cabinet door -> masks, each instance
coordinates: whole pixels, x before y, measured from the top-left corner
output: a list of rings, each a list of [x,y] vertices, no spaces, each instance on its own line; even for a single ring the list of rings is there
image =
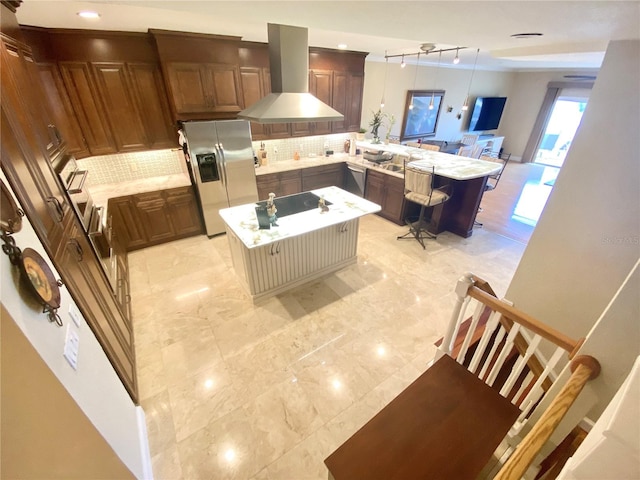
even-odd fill
[[[277,172],[272,174],[260,175],[256,176],[256,180],[258,192],[258,196],[260,200],[267,200],[269,192],[273,192],[277,194],[280,186],[280,182]]]
[[[108,107],[106,111],[112,127],[112,131],[118,151],[124,152],[129,151],[143,150],[148,144],[141,115],[132,95],[132,90],[128,81],[127,71],[124,63],[92,63],[96,79],[97,89],[104,104]]]
[[[240,76],[239,67],[235,65],[213,64],[208,64],[205,67],[209,104],[213,111],[218,112],[238,112],[242,110],[242,91],[240,83]]]
[[[105,110],[100,100],[88,63],[82,62],[59,62],[60,70],[75,113],[78,119],[86,142],[92,155],[101,155],[115,153],[117,149],[111,128],[108,123]]]
[[[177,132],[172,123],[165,89],[160,70],[157,65],[142,63],[128,63],[127,68],[134,97],[137,102],[142,124],[146,134],[147,146],[152,149],[165,148],[174,148],[177,143]]]
[[[329,165],[304,169],[302,171],[302,191],[306,191],[331,186],[343,187],[343,164],[336,164],[334,165]]]
[[[66,240],[57,251],[54,258],[58,269],[64,281],[90,327],[96,336],[121,380],[133,399],[137,401],[137,384],[133,335],[130,323],[124,319],[109,288],[101,268],[92,252],[90,245],[78,222],[74,220],[65,231]]]
[[[141,223],[145,232],[148,243],[159,243],[164,240],[171,239],[175,234],[167,210],[165,201],[160,192],[152,192],[143,194],[135,195],[135,205],[139,215]]]
[[[385,189],[384,174],[372,170],[368,170],[366,179],[365,198],[379,205],[384,209]]]
[[[242,83],[243,99],[245,107],[249,107],[265,96],[263,72],[261,68],[253,67],[242,67],[240,70]],[[267,138],[266,125],[255,122],[250,122],[251,132],[253,140],[262,140]]]
[[[310,75],[310,92],[320,100],[328,105],[332,106],[332,97],[333,91],[332,87],[333,79],[333,71],[313,70]],[[313,122],[313,135],[319,135],[331,133],[331,122]]]
[[[345,113],[346,131],[351,132],[356,132],[360,129],[362,105],[362,100],[364,80],[364,74],[352,74],[349,75],[347,102],[347,109]]]
[[[403,179],[392,176],[387,176],[386,181],[386,187],[384,207],[384,216],[388,219],[399,224],[404,224],[403,214],[404,206],[404,183]]]
[[[348,93],[349,76],[347,73],[335,71],[333,74],[332,99],[331,106],[346,117],[341,121],[331,122],[331,128],[333,133],[343,133],[347,131],[348,117],[347,103]]]
[[[40,76],[49,105],[50,105],[56,127],[58,128],[67,145],[67,151],[78,158],[86,157],[90,155],[77,118],[73,109],[58,68],[55,64],[50,63],[38,64]]]
[[[192,186],[169,190],[166,196],[167,208],[176,237],[188,236],[194,234],[202,233],[202,227],[199,213]]]
[[[204,77],[205,73],[201,64],[195,63],[174,63],[167,64],[167,71],[169,80],[170,92],[175,105],[176,113],[192,113],[205,112],[210,110],[210,102],[207,89],[206,81]]]
[[[299,193],[302,191],[302,184],[300,170],[293,170],[295,171],[282,172],[279,174],[280,184],[278,189],[280,193],[276,192],[276,196],[284,196]]]
[[[132,196],[120,197],[110,199],[108,203],[108,211],[113,217],[113,234],[117,236],[126,251],[144,247],[147,242],[144,229],[143,228]]]

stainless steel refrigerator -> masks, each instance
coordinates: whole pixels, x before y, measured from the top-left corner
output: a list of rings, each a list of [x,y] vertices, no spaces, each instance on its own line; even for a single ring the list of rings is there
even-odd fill
[[[184,123],[184,132],[188,147],[189,161],[208,237],[225,232],[224,222],[218,213],[220,209],[258,201],[253,149],[249,122],[245,120],[230,120],[226,121],[193,121]]]

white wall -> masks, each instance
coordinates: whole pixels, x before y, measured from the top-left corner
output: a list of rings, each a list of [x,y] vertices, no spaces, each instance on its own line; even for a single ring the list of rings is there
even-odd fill
[[[383,90],[385,91],[385,103],[384,112],[395,115],[396,123],[390,133],[395,136],[400,135],[406,100],[408,90],[433,90],[436,73],[436,68],[431,66],[419,66],[417,80],[414,87],[416,68],[415,64],[409,64],[403,69],[396,63],[389,63],[387,72],[386,89],[384,88],[385,80],[385,63],[370,61],[366,61],[361,126],[370,130],[369,123],[373,111],[377,111],[380,106]],[[465,68],[453,68],[449,65],[438,68],[435,90],[444,90],[445,94],[438,122],[435,139],[450,141],[459,140],[467,129],[470,111],[464,112],[461,119],[456,118],[466,97],[472,70]],[[480,96],[504,96],[511,89],[515,73],[506,72],[475,71],[471,91],[471,97]],[[387,128],[381,128],[380,133],[385,136]],[[487,133],[501,134],[501,129]],[[447,112],[447,106],[452,106],[452,112]]]
[[[617,41],[610,44],[579,128],[548,201],[505,296],[520,309],[575,338],[586,336],[625,279],[640,256],[640,88],[640,41]],[[637,329],[639,319],[631,313],[638,310],[638,294],[624,299],[628,304],[617,306],[630,313],[624,323],[614,325],[623,331]],[[595,417],[612,397],[611,391],[619,383],[597,391],[601,403],[592,413]],[[612,355],[608,362],[624,361],[625,355]],[[634,351],[625,351],[635,357],[640,353],[640,346],[636,342]],[[615,352],[623,347],[612,342],[609,347]],[[593,335],[607,336],[607,331],[599,331]],[[607,368],[603,368],[603,375],[607,375]]]
[[[500,126],[500,133],[505,136],[504,147],[506,152],[511,152],[514,159],[520,159],[527,143],[547,90],[548,82],[572,81],[563,76],[570,74],[585,74],[596,75],[597,71],[591,70],[578,72],[574,71],[519,72],[514,74],[515,78],[512,87],[508,93],[508,107],[505,111]]]
[[[563,75],[572,74],[597,74],[596,70],[562,70],[527,72],[501,72],[477,70],[474,75],[470,93],[471,101],[478,96],[507,96],[507,101],[499,129],[488,133],[506,137],[503,143],[504,151],[512,154],[512,159],[519,160],[525,148],[547,89],[547,84],[552,81],[568,81]],[[415,89],[429,90],[434,88],[435,67],[422,65],[419,69],[416,85],[414,89],[415,65],[409,64],[402,70],[397,63],[389,63],[385,90],[385,63],[366,60],[365,65],[365,78],[361,127],[369,129],[368,125],[372,115],[379,107],[383,91],[385,91],[385,112],[395,114],[396,122],[391,134],[399,137],[404,112],[407,91]],[[445,90],[444,101],[440,115],[435,138],[440,140],[453,141],[458,140],[467,129],[469,111],[464,112],[461,119],[456,118],[467,94],[471,72],[469,68],[447,64],[438,68],[436,89]],[[449,105],[453,107],[452,113],[447,113],[446,109]],[[381,134],[386,135],[386,128],[382,128]]]
[[[76,327],[68,315],[69,309],[74,302],[65,287],[61,287],[61,306],[59,313],[65,325],[61,328],[49,322],[40,305],[33,301],[24,286],[20,286],[18,269],[11,264],[7,255],[1,253],[0,258],[0,271],[1,301],[25,335],[72,397],[123,462],[137,478],[149,478],[150,474],[146,470],[148,464],[144,460],[148,457],[139,438],[139,427],[144,428],[144,422],[139,426],[140,408],[135,406],[116,374],[84,318],[80,318],[80,326]],[[56,278],[60,278],[30,223],[24,217],[22,230],[12,236],[16,241],[17,246],[23,250],[28,247],[34,249],[46,259]],[[73,328],[79,335],[78,370],[73,370],[63,356],[66,328]],[[51,448],[73,448],[68,445],[52,445]],[[6,177],[0,171],[0,178],[9,187]]]

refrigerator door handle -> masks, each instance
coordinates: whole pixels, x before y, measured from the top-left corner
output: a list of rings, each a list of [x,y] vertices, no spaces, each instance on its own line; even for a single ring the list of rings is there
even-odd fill
[[[222,183],[226,189],[227,183],[227,179],[226,164],[224,156],[224,151],[222,145],[218,143],[216,146],[217,154],[217,158],[219,170],[221,174],[220,176]]]

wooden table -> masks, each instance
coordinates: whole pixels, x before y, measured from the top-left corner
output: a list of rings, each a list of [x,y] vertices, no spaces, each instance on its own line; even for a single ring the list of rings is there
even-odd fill
[[[446,354],[325,460],[326,466],[335,480],[382,479],[388,480],[435,479],[475,479],[485,465],[520,413],[519,409]]]

